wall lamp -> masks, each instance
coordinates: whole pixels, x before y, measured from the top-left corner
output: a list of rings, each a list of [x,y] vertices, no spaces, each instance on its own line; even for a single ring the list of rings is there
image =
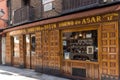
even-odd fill
[[[4,13],[3,9],[0,9],[0,20],[4,21],[4,22],[8,23],[8,20],[6,19],[1,18],[5,15],[5,11]]]

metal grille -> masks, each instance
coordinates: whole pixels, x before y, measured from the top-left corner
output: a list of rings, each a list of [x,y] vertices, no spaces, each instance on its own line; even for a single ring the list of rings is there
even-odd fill
[[[77,8],[81,8],[86,6],[93,5],[99,3],[99,0],[63,0],[63,11],[70,10]]]
[[[75,76],[86,77],[86,69],[76,68],[72,68],[72,75]]]

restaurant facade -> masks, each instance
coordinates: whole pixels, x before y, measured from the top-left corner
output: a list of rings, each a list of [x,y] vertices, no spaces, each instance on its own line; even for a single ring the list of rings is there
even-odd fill
[[[119,47],[120,41],[119,27],[120,17],[119,19],[120,11],[120,5],[118,4],[116,5],[115,5],[104,7],[99,8],[75,13],[61,16],[49,19],[39,21],[27,24],[22,25],[4,30],[3,34],[4,33],[6,33],[6,65],[11,65],[17,67],[34,69],[36,71],[49,74],[67,76],[65,77],[74,78],[81,78],[89,80],[118,80],[120,75],[120,53]]]

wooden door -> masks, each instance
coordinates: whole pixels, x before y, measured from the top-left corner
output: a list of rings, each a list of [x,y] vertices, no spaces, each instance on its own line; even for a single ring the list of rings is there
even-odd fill
[[[59,44],[60,46],[59,41],[59,31],[57,30],[53,30],[55,31],[43,31],[42,34],[42,50],[43,54],[41,55],[43,55],[41,59],[42,62],[43,72],[49,74],[55,74],[53,73],[58,74],[60,71],[60,48]]]
[[[11,64],[13,67],[14,63],[14,55],[13,57],[14,53],[14,48],[13,50],[14,46],[14,38],[12,37],[7,37],[7,38],[7,42],[12,43],[8,46],[12,45],[10,46],[13,48],[9,49],[12,51],[8,54],[12,53],[11,56]],[[10,38],[10,41],[8,41],[9,40]],[[8,48],[8,47],[7,46],[7,48]]]
[[[13,66],[19,67],[20,61],[20,36],[13,36],[13,56],[12,54],[13,58]]]
[[[26,61],[25,59],[26,63],[26,67],[29,68],[35,68],[36,62],[35,58],[36,60],[35,54],[35,34],[30,34],[26,35]]]
[[[31,34],[30,37],[30,60],[31,68],[34,69],[36,65],[36,51],[35,53],[36,45],[36,38],[35,34]]]
[[[31,60],[30,51],[30,35],[25,35],[24,39],[25,37],[25,41],[26,48],[25,52],[26,52],[25,57],[26,61],[25,59],[26,63],[25,61],[26,65],[26,68],[31,68],[31,62],[30,58]]]
[[[49,39],[49,56],[48,54],[49,58],[49,62],[50,60],[49,64],[49,68],[52,69],[53,69],[52,72],[53,73],[57,75],[58,74],[59,76],[60,70],[60,37],[59,30],[55,30],[53,31],[49,31],[49,36],[50,34]]]
[[[49,31],[43,31],[42,34],[42,47],[43,45],[42,50],[43,54],[42,59],[43,65],[42,63],[43,67],[43,71],[44,73],[48,73],[49,65]]]

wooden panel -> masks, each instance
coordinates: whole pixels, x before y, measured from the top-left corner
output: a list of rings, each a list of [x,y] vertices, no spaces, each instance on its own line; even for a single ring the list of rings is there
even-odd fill
[[[42,66],[43,70],[43,72],[46,72],[44,73],[48,72],[49,75],[49,72],[47,71],[52,70],[51,72],[54,72],[54,70],[58,70],[59,72],[60,68],[60,56],[59,52],[60,54],[59,39],[59,31],[57,30],[49,31],[45,30],[47,31],[43,31],[40,33],[38,34],[37,32],[37,35],[42,36],[36,39],[41,39],[39,43],[38,42],[37,40],[37,45],[38,43],[39,45],[40,43],[40,47],[36,47],[40,49],[41,47],[41,50],[38,50],[37,48],[37,52],[38,56],[36,56],[40,59],[37,60],[37,65],[39,62],[39,66]]]
[[[12,56],[11,52],[12,52],[11,40],[11,36],[8,35],[10,33],[7,34],[6,39],[6,58],[5,56],[6,63],[7,65],[11,65],[12,61]]]
[[[43,49],[42,47],[43,57],[43,68],[45,69],[49,67],[49,58],[48,60],[49,52],[49,35],[48,31],[43,31],[42,34],[42,41],[43,45],[42,43]]]
[[[24,36],[22,35],[20,35],[20,58],[19,62],[20,60],[19,64],[22,66],[25,66],[24,60],[25,56],[25,51],[24,40]]]
[[[40,67],[38,68],[42,68],[42,63],[43,65],[42,59],[43,55],[42,50],[42,32],[36,32],[36,65]]]
[[[30,42],[31,51],[30,49],[31,53],[30,51],[31,57],[31,68],[34,69],[35,69],[36,63],[36,53],[35,49],[33,53],[32,48],[32,38],[34,35],[35,39],[35,46],[36,44],[36,34],[34,33],[35,34],[30,34],[31,38],[30,36],[31,42],[30,40],[31,44]],[[35,48],[36,50],[36,45]]]
[[[72,68],[77,68],[80,69],[78,68],[82,69],[86,69],[86,78],[90,80],[94,80],[95,78],[95,80],[99,79],[99,64],[96,62],[85,61],[73,60],[65,60],[63,61],[64,65],[63,63],[64,66],[62,68],[65,74],[73,75],[72,74]]]
[[[25,45],[23,46],[27,47],[25,49],[25,60],[26,68],[30,68],[31,64],[30,66],[30,35],[25,35],[24,40],[25,38],[24,42],[25,40]],[[28,40],[27,41],[27,39],[28,39]]]
[[[93,79],[99,79],[99,66],[100,65],[96,64],[87,63],[86,66],[87,78],[95,80]]]
[[[30,56],[28,54],[26,57],[26,68],[30,68]]]
[[[36,53],[32,55],[31,56],[31,68],[34,69],[35,69],[36,63]]]
[[[13,66],[15,66],[15,67],[19,67],[20,64],[20,52],[19,51],[20,51],[20,36],[18,36],[19,43],[15,43],[15,41],[14,41],[14,36],[11,37],[13,38],[13,42],[11,41],[11,43],[14,43],[12,44],[13,45],[13,48],[14,50],[13,50],[13,55],[12,55],[12,58],[13,58]],[[17,50],[14,48],[17,47],[17,49],[19,49]],[[18,51],[17,55],[16,55],[16,52]],[[19,50],[19,51],[18,50]]]
[[[101,64],[101,68],[100,68],[102,76],[103,75],[107,75],[118,76],[118,56],[117,58],[118,54],[118,47],[117,49],[118,45],[118,28],[117,30],[118,26],[117,23],[111,22],[112,23],[108,23],[102,24],[101,29],[101,42],[100,40],[101,44],[101,51],[100,56],[101,56],[100,58],[101,62],[100,60]]]
[[[50,67],[55,69],[58,70],[60,69],[60,50],[59,46],[60,48],[59,43],[60,45],[59,40],[60,40],[59,35],[59,31],[57,30],[53,30],[55,31],[50,31],[49,35],[50,33],[50,38],[49,36],[50,40],[50,54],[49,52],[50,55],[48,56],[52,56],[50,58],[52,64],[53,62],[53,65],[49,64]]]

